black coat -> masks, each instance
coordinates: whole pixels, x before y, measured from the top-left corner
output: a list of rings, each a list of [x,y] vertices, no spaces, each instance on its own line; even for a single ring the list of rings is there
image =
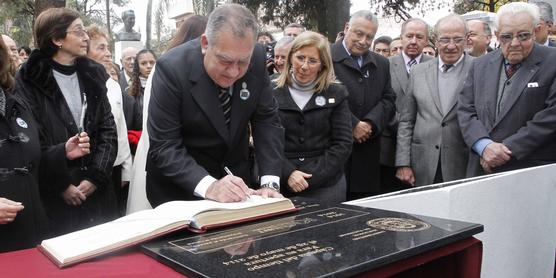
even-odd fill
[[[354,143],[351,157],[346,165],[346,176],[349,191],[359,193],[378,193],[380,182],[380,167],[379,163],[380,153],[380,134],[388,124],[388,120],[392,117],[395,111],[394,105],[396,96],[391,87],[389,68],[389,60],[375,53],[369,51],[364,55],[361,69],[357,66],[355,61],[348,54],[342,43],[338,42],[331,46],[331,54],[335,73],[337,77],[346,87],[349,93],[349,106],[352,113],[351,120],[353,128],[360,121],[367,121],[371,123],[373,130],[373,136],[362,144]]]
[[[349,110],[347,98],[348,94],[344,86],[337,84],[331,84],[327,90],[313,95],[302,111],[294,101],[287,86],[275,89],[274,94],[279,106],[279,113],[282,125],[285,129],[285,143],[282,167],[281,186],[282,190],[288,188],[287,182],[289,177],[294,170],[299,170],[311,174],[311,178],[307,180],[309,184],[309,189],[336,185],[344,172],[343,166],[350,155],[352,146],[352,130],[350,118],[351,114]]]
[[[0,197],[23,203],[24,209],[19,212],[13,222],[0,226],[0,252],[29,248],[38,244],[46,235],[46,217],[39,193],[38,177],[40,160],[41,155],[39,137],[36,124],[32,117],[32,113],[22,100],[6,92],[7,101],[6,106],[6,118],[0,114]]]
[[[41,162],[46,170],[41,172],[40,179],[41,193],[50,223],[50,229],[54,235],[71,231],[104,222],[112,217],[115,207],[115,198],[110,178],[112,169],[117,153],[117,137],[115,125],[106,93],[106,81],[108,76],[103,66],[87,58],[77,58],[77,74],[80,84],[81,91],[85,93],[88,103],[85,121],[85,130],[90,138],[91,154],[71,162],[65,158],[65,144],[68,139],[78,133],[78,129],[63,95],[53,75],[49,59],[37,49],[32,53],[27,62],[20,70],[16,78],[16,87],[30,105],[39,125],[39,131],[43,158]],[[97,187],[97,191],[92,194],[81,206],[70,206],[65,203],[61,195],[71,183],[77,187],[82,180],[89,180]]]
[[[265,65],[265,54],[262,47],[256,46],[254,50],[249,68],[244,76],[234,83],[231,99],[231,117],[230,128],[226,126],[224,116],[218,96],[218,87],[205,71],[201,51],[200,40],[196,39],[171,49],[158,60],[152,81],[152,91],[150,100],[147,126],[150,140],[150,146],[147,161],[147,197],[153,206],[172,200],[186,200],[195,199],[194,190],[198,183],[207,175],[218,179],[226,175],[223,168],[227,166],[235,175],[241,177],[248,185],[251,178],[248,145],[249,141],[248,123],[251,123],[257,160],[260,174],[281,176],[280,157],[283,150],[283,130],[279,124],[278,107],[272,95],[270,84]]]

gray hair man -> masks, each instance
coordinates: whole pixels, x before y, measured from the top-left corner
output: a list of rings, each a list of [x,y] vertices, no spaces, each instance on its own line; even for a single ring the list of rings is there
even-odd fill
[[[283,134],[278,115],[277,104],[271,94],[272,90],[265,66],[266,55],[262,46],[256,44],[258,26],[256,19],[249,10],[239,4],[226,4],[215,9],[209,16],[205,32],[200,38],[175,47],[164,54],[158,61],[152,81],[152,91],[147,125],[150,137],[150,145],[146,168],[147,172],[147,196],[152,207],[171,200],[190,200],[202,198],[223,202],[235,202],[245,200],[252,194],[280,197],[279,178],[281,171],[281,155],[283,151]],[[261,189],[255,191],[249,188],[251,172],[248,156],[249,135],[247,127],[250,122],[261,179]],[[229,168],[234,175],[226,174],[225,167]]]
[[[271,76],[271,79],[277,78],[279,74],[283,71],[289,50],[290,50],[294,40],[294,37],[290,36],[286,36],[282,38],[276,43],[276,44],[274,48],[274,64],[276,72],[276,73]]]
[[[401,111],[402,109],[400,100],[406,95],[409,82],[409,74],[412,68],[418,64],[432,59],[432,57],[422,54],[424,48],[428,43],[428,24],[421,19],[417,18],[410,18],[402,24],[401,33],[401,55],[392,56],[389,58],[390,66],[391,84],[397,98],[396,105],[397,111]],[[399,115],[396,113],[390,120],[389,124],[381,136],[381,154],[380,158],[381,170],[381,186],[384,192],[401,190],[407,188],[407,184],[400,181],[396,176],[396,170],[395,163],[398,122]]]
[[[472,149],[468,166],[468,176],[474,176],[484,173],[505,171],[556,162],[556,79],[556,67],[552,64],[556,59],[556,49],[535,44],[535,30],[539,22],[539,11],[536,5],[520,2],[513,2],[504,5],[498,10],[495,21],[497,28],[495,34],[500,44],[500,48],[476,59],[460,97],[458,111],[458,118],[466,144]]]
[[[553,25],[554,21],[553,14],[553,10],[551,4],[543,1],[531,1],[530,3],[535,5],[539,8],[540,16],[540,20],[535,30],[535,41],[539,44],[547,46],[551,46],[548,38],[549,32]]]
[[[307,29],[300,24],[298,23],[291,23],[284,28],[284,36],[287,36],[296,37]]]
[[[463,139],[457,119],[457,95],[463,86],[466,75],[473,62],[473,57],[464,54],[467,30],[466,23],[462,17],[453,13],[439,20],[435,26],[436,46],[439,53],[438,57],[415,66],[411,72],[409,85],[407,91],[402,100],[397,138],[396,166],[398,166],[397,177],[402,181],[413,186],[419,186],[465,178],[468,156],[467,148]]]
[[[475,19],[467,21],[468,28],[467,41],[467,53],[474,57],[478,57],[483,55],[487,53],[492,36],[491,30],[490,26],[486,22],[482,20]]]
[[[346,165],[346,177],[348,184],[348,199],[353,199],[380,193],[380,182],[378,178],[380,174],[379,158],[380,154],[380,136],[394,112],[395,95],[391,87],[388,59],[369,50],[378,27],[377,17],[370,11],[363,10],[353,14],[344,29],[345,36],[343,40],[331,45],[331,54],[333,62],[334,71],[337,77],[346,87],[349,93],[349,103],[352,114],[353,139],[354,143],[352,153]]]

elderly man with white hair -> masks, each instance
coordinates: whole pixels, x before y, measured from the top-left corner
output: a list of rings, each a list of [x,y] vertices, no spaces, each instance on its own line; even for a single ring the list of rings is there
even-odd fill
[[[458,118],[466,144],[472,149],[468,165],[468,175],[474,176],[482,173],[506,171],[556,162],[556,78],[556,67],[552,64],[556,59],[556,49],[542,46],[535,43],[535,34],[539,21],[539,10],[537,6],[521,2],[512,2],[501,7],[496,16],[496,36],[500,44],[500,49],[491,52],[475,60],[459,99]]]

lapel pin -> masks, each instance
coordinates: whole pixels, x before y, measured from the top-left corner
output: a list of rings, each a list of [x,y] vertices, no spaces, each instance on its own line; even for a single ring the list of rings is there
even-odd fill
[[[328,101],[330,104],[334,104],[335,102],[335,98],[329,98]]]
[[[316,105],[319,106],[324,106],[326,103],[326,99],[322,96],[317,96],[315,100]]]
[[[529,88],[535,88],[539,87],[538,83],[536,82],[530,82],[532,83],[528,83],[527,86]]]
[[[27,127],[28,129],[28,124],[21,118],[17,117],[19,118],[16,118],[16,121],[19,126],[26,129]]]
[[[248,89],[247,91],[247,86],[246,82],[243,82],[242,85],[242,89],[240,91],[240,98],[245,101],[246,100],[250,97],[250,93]]]

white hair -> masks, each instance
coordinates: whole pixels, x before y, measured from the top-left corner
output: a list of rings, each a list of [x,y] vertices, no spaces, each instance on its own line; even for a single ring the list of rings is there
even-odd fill
[[[496,15],[495,22],[495,26],[498,31],[500,28],[500,20],[502,17],[509,16],[511,17],[523,12],[528,14],[532,17],[533,21],[533,26],[536,26],[540,21],[540,17],[539,8],[535,5],[523,2],[511,2],[500,7]]]

